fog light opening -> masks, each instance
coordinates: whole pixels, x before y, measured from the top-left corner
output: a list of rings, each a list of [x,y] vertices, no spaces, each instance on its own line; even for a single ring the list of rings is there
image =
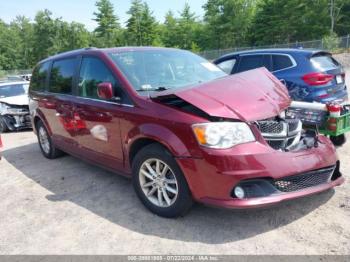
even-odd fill
[[[245,193],[242,187],[238,186],[236,186],[234,190],[234,193],[237,198],[242,199],[245,197]]]

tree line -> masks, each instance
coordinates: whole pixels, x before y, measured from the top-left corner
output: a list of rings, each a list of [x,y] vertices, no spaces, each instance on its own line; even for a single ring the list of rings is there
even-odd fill
[[[165,15],[163,22],[157,21],[147,2],[140,0],[132,0],[125,26],[121,25],[119,18],[115,12],[118,8],[114,6],[110,0],[98,0],[92,19],[97,22],[97,27],[91,32],[81,23],[64,21],[60,18],[55,18],[50,11],[46,9],[38,12],[33,21],[24,16],[18,16],[8,24],[0,19],[0,70],[22,69],[31,68],[40,60],[51,55],[69,50],[91,46],[100,47],[131,46],[158,46],[173,47],[191,50],[195,52],[205,50],[229,48],[242,46],[274,44],[310,40],[339,35],[345,35],[350,33],[350,0],[209,0],[203,5],[204,13],[202,19],[193,12],[187,3],[181,11],[169,10]]]

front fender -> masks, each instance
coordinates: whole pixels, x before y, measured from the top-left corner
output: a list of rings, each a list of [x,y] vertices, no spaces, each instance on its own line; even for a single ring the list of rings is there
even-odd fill
[[[150,139],[154,140],[158,142],[167,148],[173,156],[178,157],[190,157],[191,155],[187,147],[186,146],[177,135],[167,128],[163,126],[156,124],[146,123],[148,124],[143,124],[133,129],[127,134],[125,138],[126,151],[128,154],[133,143],[139,139]]]

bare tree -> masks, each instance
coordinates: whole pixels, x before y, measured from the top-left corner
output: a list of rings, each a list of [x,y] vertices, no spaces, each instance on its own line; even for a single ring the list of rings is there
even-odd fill
[[[344,1],[340,0],[329,0],[329,12],[331,21],[331,25],[330,29],[331,35],[334,31],[334,27],[338,20],[339,20],[340,16],[340,12],[344,5]]]

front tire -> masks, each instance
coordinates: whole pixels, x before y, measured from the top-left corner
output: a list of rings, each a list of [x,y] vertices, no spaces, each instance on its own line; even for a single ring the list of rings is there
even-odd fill
[[[181,170],[173,157],[165,148],[158,144],[151,144],[140,150],[135,157],[132,164],[133,178],[133,186],[141,202],[152,212],[163,217],[172,218],[184,215],[191,207],[193,203],[192,197],[186,180]]]
[[[37,134],[39,146],[43,155],[47,158],[50,159],[54,159],[64,154],[63,153],[63,152],[55,147],[47,130],[42,121],[39,121],[36,125]]]
[[[343,135],[335,136],[331,136],[330,139],[335,146],[342,146],[346,141],[346,139],[345,134],[341,134]]]

